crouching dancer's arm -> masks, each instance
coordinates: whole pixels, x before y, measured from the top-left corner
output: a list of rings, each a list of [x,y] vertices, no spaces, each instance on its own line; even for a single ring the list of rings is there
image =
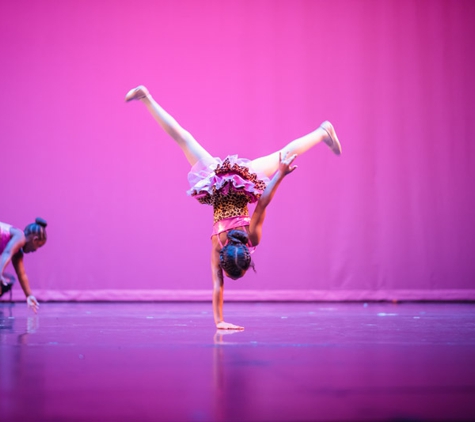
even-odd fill
[[[20,251],[12,257],[12,263],[23,291],[27,299],[27,304],[30,309],[32,309],[36,314],[40,306],[36,299],[32,294],[29,283],[28,277],[25,270],[23,262],[23,253],[24,252]]]

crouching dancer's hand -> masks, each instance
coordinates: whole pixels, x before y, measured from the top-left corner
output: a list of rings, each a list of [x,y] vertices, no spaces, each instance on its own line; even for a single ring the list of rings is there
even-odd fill
[[[38,310],[40,305],[39,304],[36,299],[33,295],[29,295],[27,298],[27,302],[28,308],[29,308],[35,313],[37,313]]]
[[[217,329],[228,330],[244,330],[244,327],[236,325],[222,321],[216,324]]]

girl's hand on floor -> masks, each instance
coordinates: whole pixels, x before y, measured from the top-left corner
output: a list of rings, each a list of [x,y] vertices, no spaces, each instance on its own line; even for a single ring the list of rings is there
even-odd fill
[[[222,321],[221,323],[216,324],[217,329],[228,330],[244,330],[244,327],[243,327]]]
[[[36,299],[33,295],[31,295],[27,297],[27,304],[29,308],[33,310],[34,313],[37,313],[38,310],[40,305],[39,304]]]

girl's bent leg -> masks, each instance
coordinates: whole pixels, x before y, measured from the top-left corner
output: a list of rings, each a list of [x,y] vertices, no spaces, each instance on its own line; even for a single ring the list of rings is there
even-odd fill
[[[158,123],[177,143],[182,150],[191,166],[200,160],[212,157],[194,138],[191,134],[179,125],[177,121],[160,106],[152,97],[146,87],[142,86],[138,86],[128,92],[125,98],[126,102],[133,100],[139,100],[144,103],[152,116]]]
[[[277,170],[279,166],[279,153],[283,158],[287,153],[289,157],[295,154],[300,155],[304,153],[322,141],[329,146],[336,155],[341,155],[341,146],[337,136],[331,123],[326,120],[319,128],[312,132],[287,144],[284,148],[269,155],[256,159],[252,161],[252,167],[256,172],[263,173],[268,177],[272,176]]]

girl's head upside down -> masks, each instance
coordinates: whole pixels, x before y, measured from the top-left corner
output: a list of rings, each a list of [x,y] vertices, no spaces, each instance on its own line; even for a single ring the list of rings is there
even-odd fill
[[[221,250],[219,255],[220,257],[220,265],[225,274],[232,279],[238,279],[244,276],[249,267],[255,268],[251,259],[251,255],[247,245],[248,241],[248,236],[245,231],[237,230],[230,230],[227,234],[228,240],[225,246]]]

